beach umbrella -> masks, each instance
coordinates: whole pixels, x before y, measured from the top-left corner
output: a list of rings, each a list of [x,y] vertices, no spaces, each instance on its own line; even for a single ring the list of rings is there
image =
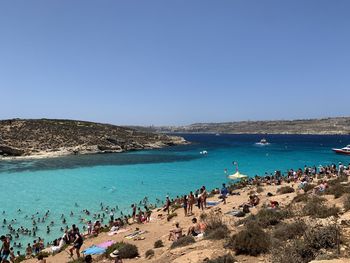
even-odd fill
[[[231,175],[228,175],[228,178],[234,180],[247,178],[249,176],[240,173],[238,170],[237,172]]]

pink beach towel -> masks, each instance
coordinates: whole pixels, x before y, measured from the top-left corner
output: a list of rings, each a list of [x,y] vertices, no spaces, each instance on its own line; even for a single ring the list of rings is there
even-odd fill
[[[110,240],[105,242],[104,242],[100,244],[96,245],[97,247],[106,249],[115,243],[115,241]]]

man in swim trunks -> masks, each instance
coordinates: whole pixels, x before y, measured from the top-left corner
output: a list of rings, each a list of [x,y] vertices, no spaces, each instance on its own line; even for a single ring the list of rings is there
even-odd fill
[[[71,257],[73,257],[73,251],[76,250],[77,257],[80,258],[80,249],[83,244],[83,239],[80,233],[78,228],[76,226],[75,230],[74,235],[75,238],[73,242],[73,246],[69,249]]]
[[[182,237],[182,231],[183,231],[181,227],[180,227],[178,222],[175,223],[175,228],[171,230],[170,231],[168,240],[170,241],[170,240],[174,241],[177,240]]]
[[[9,257],[10,253],[10,242],[8,238],[4,236],[1,236],[0,239],[2,242],[2,246],[0,250],[0,263],[3,263],[8,262],[7,258]]]

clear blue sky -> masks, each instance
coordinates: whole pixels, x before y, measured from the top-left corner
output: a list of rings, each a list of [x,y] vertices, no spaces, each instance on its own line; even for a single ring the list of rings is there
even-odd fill
[[[18,1],[0,1],[0,118],[69,118],[121,124],[187,124],[197,122],[307,118],[331,116],[350,116],[350,1],[345,0],[255,1],[208,1],[202,0],[148,1],[86,1],[42,0]]]

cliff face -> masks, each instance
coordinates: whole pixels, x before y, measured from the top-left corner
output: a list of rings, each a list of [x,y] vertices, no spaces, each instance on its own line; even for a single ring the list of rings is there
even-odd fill
[[[186,126],[182,126],[144,127],[142,130],[161,132],[198,133],[220,133],[243,134],[318,134],[350,134],[350,117],[340,117],[338,118],[315,119],[301,120],[261,121],[245,121],[237,122],[215,123],[199,123]]]
[[[183,138],[176,136],[161,135],[148,132],[141,132],[130,128],[126,128],[113,125],[71,120],[53,120],[49,119],[27,120],[16,119],[0,121],[0,155],[5,156],[24,156],[47,155],[80,154],[106,152],[120,152],[134,150],[158,148],[168,146],[187,143]]]

